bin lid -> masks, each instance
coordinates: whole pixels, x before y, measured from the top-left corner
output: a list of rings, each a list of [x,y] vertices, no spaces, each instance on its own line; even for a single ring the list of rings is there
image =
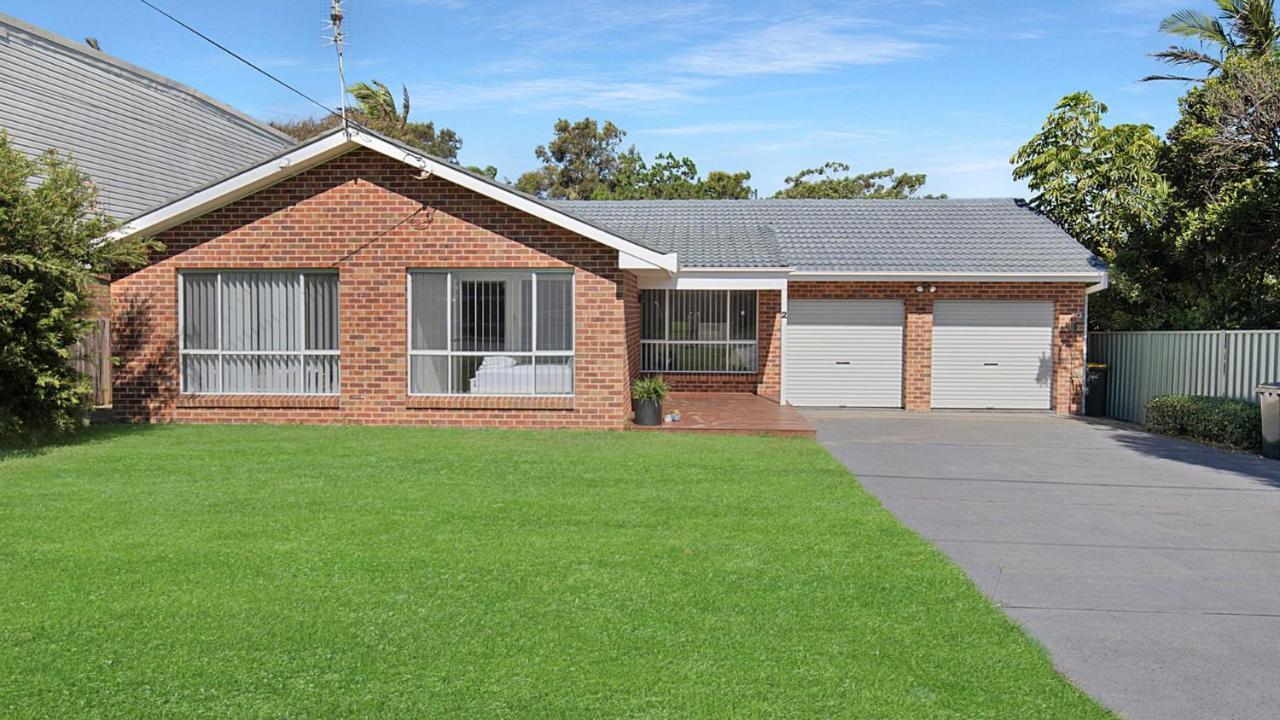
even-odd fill
[[[1106,369],[1109,367],[1106,363],[1095,362],[1091,362],[1087,364],[1088,368],[1093,369]]]
[[[1280,380],[1272,382],[1259,384],[1255,389],[1255,393],[1276,393],[1280,394]]]

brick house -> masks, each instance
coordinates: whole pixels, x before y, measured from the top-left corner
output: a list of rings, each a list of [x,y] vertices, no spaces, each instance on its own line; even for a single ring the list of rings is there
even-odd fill
[[[1106,272],[1097,259],[1048,220],[1015,200],[546,202],[360,128],[332,130],[264,162],[134,218],[118,232],[156,236],[167,249],[146,266],[112,281],[113,342],[121,361],[114,380],[115,411],[133,421],[361,423],[536,427],[621,428],[629,421],[629,381],[640,374],[661,373],[678,389],[754,393],[784,403],[813,406],[1036,409],[1066,414],[1080,411],[1087,295],[1106,286]]]

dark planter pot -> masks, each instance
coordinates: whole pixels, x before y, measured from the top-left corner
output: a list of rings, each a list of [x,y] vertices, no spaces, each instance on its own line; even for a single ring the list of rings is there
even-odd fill
[[[662,405],[661,400],[649,399],[637,399],[633,401],[634,421],[636,425],[645,426],[658,426],[662,424]]]

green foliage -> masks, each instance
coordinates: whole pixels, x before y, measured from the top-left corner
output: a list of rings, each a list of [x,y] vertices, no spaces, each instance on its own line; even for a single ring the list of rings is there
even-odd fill
[[[670,387],[661,375],[641,377],[632,381],[631,391],[633,400],[652,400],[661,401],[670,394]]]
[[[1152,228],[1163,215],[1169,187],[1155,167],[1163,144],[1150,125],[1119,125],[1107,128],[1101,120],[1108,108],[1083,91],[1063,97],[1037,134],[1012,157],[1015,180],[1025,180],[1034,194],[1031,203],[1106,262],[1112,262],[1135,228]]]
[[[1056,672],[1043,649],[989,601],[944,554],[901,524],[814,440],[677,433],[463,430],[414,428],[174,425],[102,428],[38,455],[0,459],[3,715],[12,718],[500,718],[784,718],[1095,720],[1114,717]]]
[[[620,155],[619,169],[611,186],[599,186],[591,199],[602,200],[670,199],[745,199],[753,196],[754,192],[747,183],[751,176],[749,172],[729,173],[714,171],[704,179],[700,178],[696,164],[688,157],[677,158],[672,152],[656,155],[652,164],[647,164],[633,147],[626,152]]]
[[[398,108],[393,94],[386,85],[375,79],[369,83],[361,82],[351,86],[348,91],[356,101],[356,107],[349,110],[348,115],[351,120],[384,135],[420,149],[434,156],[455,162],[462,145],[462,138],[453,129],[443,128],[437,130],[433,122],[409,122],[411,104],[407,87],[402,86],[402,106]],[[330,115],[284,122],[271,122],[272,126],[298,140],[303,141],[338,126],[342,120],[336,115]]]
[[[1165,33],[1198,41],[1200,49],[1176,46],[1154,54],[1158,58],[1174,66],[1203,66],[1209,75],[1223,70],[1227,61],[1238,58],[1266,59],[1275,56],[1280,38],[1280,26],[1277,21],[1273,0],[1214,0],[1219,12],[1217,16],[1195,10],[1181,10],[1170,15],[1161,22],[1160,29]],[[1153,75],[1143,80],[1165,80],[1198,81],[1202,78],[1173,75]]]
[[[789,186],[775,193],[774,198],[803,199],[906,199],[914,197],[917,191],[924,186],[927,177],[923,174],[897,173],[891,168],[873,172],[849,175],[850,165],[840,162],[828,162],[818,168],[806,169],[784,180]],[[944,198],[945,195],[936,196],[930,195],[925,198]]]
[[[1107,107],[1083,91],[1063,97],[1037,134],[1014,154],[1014,179],[1025,180],[1034,194],[1030,203],[1111,266],[1111,288],[1093,301],[1090,318],[1095,326],[1119,330],[1145,317],[1148,304],[1161,304],[1168,286],[1162,273],[1144,272],[1151,267],[1152,237],[1157,238],[1168,208],[1169,185],[1157,168],[1164,145],[1149,125],[1124,125],[1109,127],[1102,123]]]
[[[517,181],[517,189],[548,198],[576,200],[590,199],[598,193],[610,190],[621,167],[621,161],[618,150],[626,133],[608,120],[602,126],[595,120],[588,117],[574,123],[562,118],[554,125],[554,137],[548,145],[539,145],[535,150],[535,155],[543,164],[542,168],[522,174]]]
[[[472,172],[489,178],[497,180],[498,170],[494,165],[489,165],[482,167],[474,165],[469,165],[466,169]]]
[[[1237,58],[1226,61],[1220,74],[1191,90],[1181,102],[1182,116],[1169,133],[1169,145],[1161,167],[1176,189],[1177,209],[1166,231],[1177,270],[1173,280],[1182,288],[1185,323],[1188,327],[1280,328],[1280,89],[1280,61],[1273,58],[1259,59]]]
[[[694,160],[669,153],[657,154],[652,164],[647,163],[634,147],[620,151],[626,132],[607,120],[602,127],[595,119],[585,118],[575,123],[561,118],[554,127],[555,136],[549,145],[536,147],[535,154],[544,167],[524,174],[517,180],[517,188],[525,192],[554,199],[583,200],[686,199],[740,199],[754,196],[748,172],[730,173],[714,171],[701,178]]]
[[[32,161],[10,145],[7,133],[0,131],[0,441],[23,440],[73,429],[80,423],[87,408],[89,386],[85,378],[70,368],[68,348],[88,330],[92,288],[114,269],[141,263],[156,244],[145,240],[99,241],[113,226],[96,208],[97,190],[87,176],[81,174],[71,160],[50,152]]]
[[[1248,402],[1205,396],[1167,395],[1149,399],[1146,408],[1148,429],[1159,433],[1190,438],[1254,452],[1260,451],[1262,446],[1260,407]]]
[[[1032,203],[1110,265],[1112,288],[1096,298],[1090,312],[1092,326],[1114,330],[1137,330],[1276,327],[1280,322],[1280,105],[1280,63],[1273,59],[1232,58],[1222,64],[1222,72],[1191,90],[1181,101],[1181,117],[1164,142],[1146,125],[1103,125],[1106,107],[1084,92],[1064,97],[1039,133],[1013,156],[1015,178],[1024,179],[1035,193]]]

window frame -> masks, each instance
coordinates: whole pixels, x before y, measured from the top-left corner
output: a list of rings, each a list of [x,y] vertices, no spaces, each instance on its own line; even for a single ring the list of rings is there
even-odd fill
[[[322,268],[194,268],[178,270],[177,274],[178,288],[177,317],[179,394],[191,396],[205,395],[238,396],[304,397],[335,397],[341,395],[342,379],[341,354],[341,287],[340,274],[336,269]],[[297,298],[300,318],[298,324],[298,351],[227,350],[223,348],[223,275],[228,273],[292,273],[298,277]],[[338,357],[338,379],[334,392],[318,393],[312,392],[224,391],[224,359],[225,355],[258,356],[298,356],[299,373],[305,373],[307,357]],[[335,350],[306,350],[306,275],[325,275],[337,278],[338,346]],[[186,277],[198,275],[216,276],[215,299],[216,314],[215,323],[216,349],[189,349],[185,347],[186,332],[185,321]],[[217,390],[194,392],[186,390],[185,357],[194,355],[217,356]],[[305,388],[305,378],[299,378],[299,388]]]
[[[759,344],[759,291],[754,289],[707,289],[685,290],[666,288],[645,288],[639,292],[662,292],[664,296],[662,324],[664,339],[645,339],[643,335],[645,306],[642,298],[640,305],[641,316],[639,320],[642,331],[640,342],[641,350],[640,354],[641,372],[680,375],[755,375],[760,373]],[[724,294],[726,339],[722,340],[671,340],[672,308],[672,294],[682,292]],[[725,357],[727,362],[729,348],[750,345],[755,346],[752,367],[746,370],[680,370],[650,367],[646,362],[650,357],[659,357],[666,354],[646,353],[644,347],[668,348],[682,346],[722,346],[726,348]],[[733,339],[733,296],[733,292],[751,292],[753,300],[751,306],[755,315],[753,323],[753,337],[749,339]]]
[[[489,398],[573,398],[577,388],[576,356],[578,316],[576,305],[576,271],[571,268],[410,268],[406,274],[406,392],[410,397]],[[454,276],[485,273],[514,274],[528,274],[530,281],[530,351],[471,351],[453,350],[454,338]],[[444,387],[452,389],[454,376],[453,357],[483,357],[487,356],[528,357],[536,368],[538,357],[569,358],[570,376],[570,390],[566,393],[537,393],[536,369],[534,373],[534,393],[507,393],[413,392],[413,357],[446,357],[446,374]],[[560,275],[569,277],[569,306],[573,312],[569,335],[569,350],[538,350],[538,275]],[[413,301],[414,277],[429,274],[444,275],[446,288],[445,303],[445,350],[420,350],[413,347],[414,312]]]

